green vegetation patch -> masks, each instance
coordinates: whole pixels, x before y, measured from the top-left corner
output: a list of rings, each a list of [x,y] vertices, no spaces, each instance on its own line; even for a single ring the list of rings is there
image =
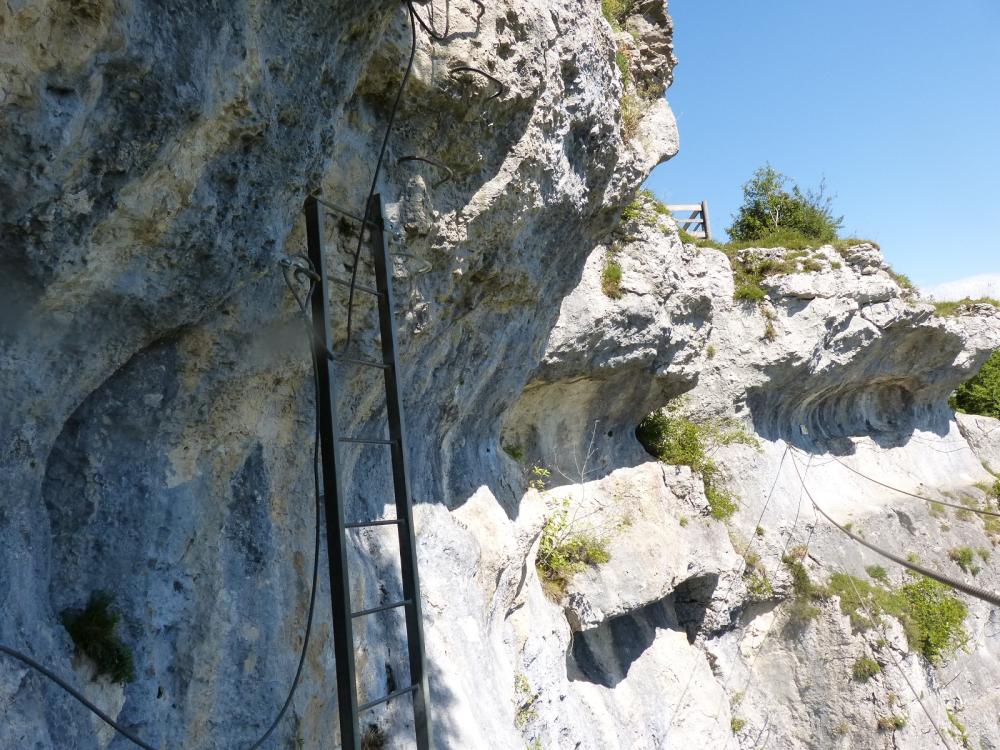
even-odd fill
[[[622,123],[621,130],[622,137],[625,142],[629,142],[633,140],[638,133],[644,109],[643,103],[639,97],[631,93],[625,93],[620,102],[620,111]]]
[[[621,266],[614,255],[609,251],[605,256],[601,276],[601,287],[604,294],[611,299],[620,299],[623,294],[621,287],[622,275],[622,270]]]
[[[1000,309],[1000,300],[989,297],[970,298],[966,297],[959,300],[953,301],[937,301],[933,302],[935,309],[935,315],[942,317],[948,317],[956,315],[960,309],[968,305],[977,304],[988,304]]]
[[[892,731],[901,729],[906,726],[907,720],[905,716],[898,714],[879,716],[876,723],[877,728],[881,731]]]
[[[793,553],[783,556],[782,561],[791,574],[793,596],[788,607],[789,623],[793,626],[800,627],[805,625],[819,616],[822,610],[815,603],[827,597],[824,587],[815,585],[808,573],[798,554]]]
[[[570,501],[565,497],[557,510],[544,522],[536,561],[536,568],[550,597],[557,600],[562,597],[571,578],[589,565],[597,565],[610,561],[609,544],[610,540],[591,529],[581,528],[570,515]]]
[[[951,549],[948,554],[950,559],[956,563],[963,571],[972,575],[977,575],[981,569],[976,563],[976,553],[971,547],[965,546],[959,546]]]
[[[702,477],[711,515],[719,521],[732,516],[738,508],[735,498],[721,484],[719,467],[709,455],[718,447],[735,444],[743,444],[759,448],[759,442],[738,423],[732,420],[709,420],[696,422],[682,414],[682,402],[675,400],[662,409],[652,413],[642,420],[636,430],[638,440],[650,454],[666,464],[688,466]]]
[[[538,717],[538,713],[536,709],[536,704],[540,695],[532,689],[526,674],[518,672],[515,676],[514,684],[516,697],[515,724],[518,729],[522,730],[532,721]]]
[[[635,4],[634,0],[602,0],[602,13],[614,31],[618,32],[622,31],[625,22],[628,16],[632,14]]]
[[[952,737],[959,741],[964,750],[972,750],[972,745],[965,726],[958,718],[956,714],[950,710],[946,709],[947,716],[952,727],[948,730]]]
[[[852,669],[852,675],[855,680],[861,682],[867,682],[881,672],[881,665],[875,660],[866,656],[858,658],[854,663]]]
[[[135,680],[134,658],[130,649],[115,635],[115,628],[120,619],[120,614],[112,609],[112,597],[107,592],[100,591],[93,593],[85,609],[66,609],[60,615],[61,622],[73,641],[78,653],[82,653],[94,663],[97,675],[106,675],[116,683],[129,683]]]
[[[852,625],[857,631],[874,627],[868,612],[877,619],[887,613],[902,622],[910,648],[923,654],[931,663],[950,653],[967,638],[963,625],[968,612],[965,604],[954,595],[948,587],[932,579],[920,576],[915,580],[896,589],[851,576],[846,573],[834,573],[830,578],[828,592],[839,597],[841,610],[850,617]]]
[[[966,413],[975,414],[996,418],[1000,418],[1000,350],[993,353],[974,377],[957,388],[949,403],[953,409]]]
[[[870,577],[884,584],[888,584],[888,575],[886,570],[884,567],[877,565],[871,565],[864,568]]]
[[[518,444],[504,444],[503,449],[506,454],[515,461],[520,462],[524,459],[524,450],[522,446]]]

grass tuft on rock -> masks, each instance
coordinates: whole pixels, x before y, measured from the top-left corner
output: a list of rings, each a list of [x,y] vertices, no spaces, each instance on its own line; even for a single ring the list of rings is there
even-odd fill
[[[873,659],[866,656],[858,658],[854,663],[852,669],[852,675],[855,681],[866,682],[881,672],[881,665]]]
[[[682,414],[682,403],[675,400],[662,409],[652,413],[642,420],[636,430],[636,437],[649,453],[666,464],[688,466],[702,477],[711,515],[718,520],[723,520],[733,515],[738,508],[736,500],[721,484],[720,469],[710,455],[718,447],[735,444],[743,444],[758,448],[760,443],[738,423],[731,420],[709,420],[697,422]]]
[[[935,315],[942,317],[948,317],[956,315],[963,308],[970,305],[979,304],[988,304],[1000,309],[1000,300],[989,297],[972,298],[966,297],[959,300],[951,301],[934,301]]]
[[[958,546],[949,550],[948,555],[950,559],[954,562],[965,572],[974,576],[978,574],[981,570],[980,566],[976,564],[976,553],[971,547],[965,546]]]
[[[546,592],[552,599],[557,600],[563,596],[572,577],[590,565],[598,565],[610,561],[609,543],[610,539],[588,528],[581,528],[570,515],[570,502],[568,498],[562,500],[555,512],[547,518],[543,526],[536,561],[536,568]]]
[[[121,615],[112,609],[112,597],[107,592],[100,591],[93,593],[85,609],[68,609],[61,612],[60,619],[78,651],[94,663],[97,675],[106,675],[115,683],[129,683],[135,680],[134,658],[132,652],[115,634],[115,629]]]
[[[601,287],[604,294],[611,299],[620,299],[623,293],[621,288],[622,274],[622,267],[614,257],[609,254],[604,258],[604,264],[601,275]]]

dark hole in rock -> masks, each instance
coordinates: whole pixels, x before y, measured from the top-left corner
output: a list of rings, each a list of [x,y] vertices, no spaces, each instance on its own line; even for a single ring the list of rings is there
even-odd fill
[[[587,681],[610,688],[615,687],[627,674],[633,663],[653,644],[658,628],[685,632],[689,643],[693,643],[704,620],[706,611],[718,582],[718,575],[707,574],[688,579],[676,587],[671,594],[629,613],[610,618],[594,628],[575,633],[567,658],[567,671],[569,679]]]

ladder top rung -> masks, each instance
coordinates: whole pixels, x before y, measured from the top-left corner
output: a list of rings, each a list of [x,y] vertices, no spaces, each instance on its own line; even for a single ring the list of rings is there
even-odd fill
[[[357,438],[358,437],[340,437],[338,440],[343,443],[365,444],[380,445],[394,445],[398,441],[391,439]]]
[[[358,712],[364,711],[380,704],[385,703],[394,698],[404,694],[413,692],[417,690],[418,685],[410,685],[410,686],[394,691],[385,696],[376,700],[365,703],[358,706]]]
[[[380,297],[382,296],[382,292],[380,292],[376,289],[362,284],[355,283],[354,286],[355,290],[361,291]],[[351,284],[349,281],[328,275],[327,279],[331,282],[350,289]]]
[[[378,520],[344,523],[345,528],[361,528],[392,525],[401,525],[405,523],[405,519],[380,519]]]
[[[331,202],[325,200],[313,194],[312,198],[319,204],[329,209],[354,220],[359,223],[367,224],[376,228],[380,225],[371,219],[366,219],[357,215],[351,211]]]
[[[374,360],[370,360],[358,358],[337,356],[328,351],[327,354],[328,358],[332,359],[335,363],[340,364],[346,363],[386,370],[392,367],[391,363],[379,362]]]
[[[350,613],[353,618],[357,618],[413,604],[411,599],[407,599],[387,604]]]

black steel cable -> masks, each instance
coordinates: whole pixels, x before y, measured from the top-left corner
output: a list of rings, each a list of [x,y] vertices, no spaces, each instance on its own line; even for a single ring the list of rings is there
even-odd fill
[[[882,556],[912,571],[933,579],[958,591],[996,606],[1000,606],[1000,596],[996,593],[950,577],[908,560],[869,542],[862,537],[852,532],[832,519],[818,504],[806,486],[804,478],[799,471],[793,454],[793,465],[805,491],[813,506],[825,519],[850,538]]]
[[[285,701],[269,728],[246,750],[258,750],[280,724],[292,702],[300,681],[306,658],[313,624],[317,591],[321,537],[320,529],[321,519],[321,509],[319,485],[319,429],[318,398],[316,398],[316,429],[314,435],[313,466],[314,482],[315,518],[314,561],[310,597],[305,630],[297,668]],[[0,652],[28,666],[54,683],[119,734],[144,750],[163,750],[148,744],[110,717],[61,677],[28,655],[0,643]],[[309,291],[304,302],[290,284],[285,265],[282,273],[302,312],[306,315],[307,305],[313,291],[314,285],[311,280]],[[319,388],[318,371],[314,346],[310,346],[314,385]],[[310,330],[310,345],[312,342],[312,335]]]
[[[943,732],[924,703],[915,687],[890,647],[887,651],[895,666],[900,673],[923,712],[941,740],[944,746],[948,750],[952,749]],[[859,592],[852,576],[848,576],[848,580],[858,600],[864,608],[869,619],[874,624],[880,622],[869,606],[866,599]],[[805,485],[805,476],[799,473],[797,464],[793,454],[792,461],[800,480],[802,490],[809,496],[814,508],[814,512],[819,509]],[[884,637],[886,637],[884,629],[880,628]]]
[[[916,498],[929,503],[933,503],[981,515],[1000,517],[1000,512],[996,512],[987,510],[974,508],[941,500],[935,500],[889,485],[871,477],[853,468],[836,457],[832,457],[834,461],[855,474],[873,483],[900,494]]]
[[[394,122],[404,89],[412,70],[417,46],[416,23],[417,15],[411,0],[407,0],[407,5],[411,31],[411,50],[406,68],[389,115],[385,132],[375,167],[370,188],[365,203],[363,216],[365,225],[370,221],[371,203],[377,187],[378,179]],[[365,229],[362,225],[353,259],[348,302],[346,342],[344,346],[345,353],[350,346],[352,334],[353,307],[359,262],[365,235]],[[421,26],[427,27],[420,21]]]
[[[762,509],[757,519],[755,526],[759,527],[776,488],[785,459],[789,452],[789,446],[787,442],[782,454],[771,486]],[[747,534],[748,541],[740,555],[741,559],[739,569],[729,583],[726,594],[721,600],[725,601],[732,592],[734,582],[737,578],[741,577],[747,566],[747,555],[756,538],[756,533]],[[668,722],[666,733],[668,737],[674,718],[681,707],[695,675],[695,669],[691,668],[689,676]],[[727,681],[723,689],[724,694],[729,681]],[[716,724],[718,721],[718,714],[716,714]]]
[[[443,34],[437,32],[434,22],[434,10],[433,1],[431,4],[431,13],[429,17],[429,26],[416,12],[412,4],[412,0],[408,0],[407,4],[412,15],[428,35],[436,41],[446,41],[449,34],[450,26],[450,0],[446,0],[445,15],[445,29]]]

